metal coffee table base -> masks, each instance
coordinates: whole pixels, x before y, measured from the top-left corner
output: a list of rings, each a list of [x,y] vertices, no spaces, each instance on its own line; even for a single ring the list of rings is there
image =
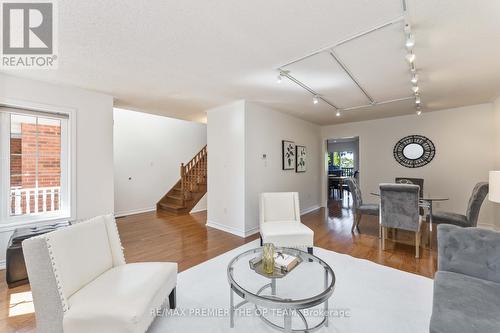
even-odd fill
[[[300,309],[284,309],[284,325],[280,326],[274,323],[265,317],[259,309],[257,305],[254,306],[262,321],[271,327],[277,330],[288,333],[297,332],[312,332],[324,326],[328,327],[328,299],[326,299],[324,303],[324,316],[321,322],[310,328],[307,320]],[[234,329],[234,318],[235,310],[248,303],[248,300],[243,300],[235,306],[234,303],[234,295],[235,291],[230,287],[230,327]],[[265,285],[257,291],[257,295],[259,295],[265,290],[269,288],[271,289],[271,296],[267,296],[265,297],[271,300],[285,300],[276,296],[276,279],[272,278],[270,283]],[[297,314],[301,319],[305,327],[302,329],[292,329],[292,310],[295,310]],[[325,289],[328,285],[328,273],[325,269]],[[238,295],[243,298],[243,295]]]

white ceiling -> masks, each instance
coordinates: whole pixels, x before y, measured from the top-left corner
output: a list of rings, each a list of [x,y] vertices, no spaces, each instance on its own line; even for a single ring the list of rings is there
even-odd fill
[[[336,117],[332,108],[322,103],[313,106],[310,94],[286,79],[280,84],[276,83],[276,68],[294,59],[395,18],[402,14],[401,0],[272,0],[237,1],[223,0],[201,1],[197,0],[167,1],[108,0],[104,1],[59,1],[59,69],[54,71],[18,71],[11,74],[100,91],[115,96],[117,106],[198,121],[205,119],[204,110],[238,99],[245,99],[272,107],[319,124],[328,124],[386,117],[414,113],[413,101],[406,101],[344,112],[341,117]],[[500,0],[408,0],[413,33],[416,39],[415,50],[424,112],[491,101],[500,91]],[[404,37],[401,24],[391,26],[339,47],[336,52],[369,93],[377,100],[411,96],[408,67],[404,59]],[[322,54],[289,67],[294,75],[342,107],[366,104],[367,100],[354,84],[326,54]]]

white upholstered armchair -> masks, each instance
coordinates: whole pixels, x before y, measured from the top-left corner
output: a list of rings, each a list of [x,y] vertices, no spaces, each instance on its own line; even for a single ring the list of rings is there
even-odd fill
[[[300,216],[299,196],[297,192],[276,192],[274,193],[261,193],[260,198],[260,227],[261,243],[272,243],[278,247],[307,248],[309,253],[313,253],[313,246],[314,232],[309,228],[301,223]]]
[[[177,264],[164,262],[134,263],[126,265],[115,220],[112,214],[98,217],[43,235],[23,241],[23,249],[34,302],[38,333],[84,333],[145,332],[155,318],[154,311],[165,305],[168,297],[170,307],[175,308],[175,290],[177,279]]]

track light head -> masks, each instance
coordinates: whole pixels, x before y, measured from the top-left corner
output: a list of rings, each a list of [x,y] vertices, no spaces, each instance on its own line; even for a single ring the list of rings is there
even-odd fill
[[[413,74],[411,79],[411,83],[416,84],[418,83],[418,79],[419,79],[417,74]]]
[[[419,117],[422,113],[423,112],[419,109],[417,109],[416,113]]]
[[[336,112],[336,116],[339,117],[340,117],[341,113],[340,110],[337,110]]]
[[[407,37],[406,42],[405,44],[407,49],[411,50],[414,46],[415,44],[415,40],[413,34],[409,33]]]
[[[317,95],[314,95],[313,100],[313,104],[318,104],[319,103],[319,99]]]
[[[282,82],[282,74],[280,73],[277,78],[277,82],[278,84]]]
[[[420,96],[417,95],[415,99],[415,103],[417,104],[418,107],[421,103],[421,101]]]
[[[406,60],[411,64],[413,64],[415,60],[416,57],[414,53],[410,53],[406,55]]]
[[[417,86],[413,86],[412,89],[414,93],[417,93],[419,91],[419,87]]]

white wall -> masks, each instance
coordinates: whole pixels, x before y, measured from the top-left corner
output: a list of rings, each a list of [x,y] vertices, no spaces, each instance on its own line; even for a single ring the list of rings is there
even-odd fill
[[[494,100],[493,105],[493,120],[495,135],[495,141],[493,147],[495,147],[494,166],[493,170],[500,170],[500,96]],[[494,207],[495,225],[497,230],[500,230],[500,203],[492,203]]]
[[[114,209],[113,174],[113,98],[107,95],[76,88],[66,87],[0,74],[0,98],[1,102],[12,101],[25,105],[42,104],[48,107],[69,108],[73,109],[76,117],[76,219],[82,219],[102,214],[112,213]],[[6,242],[15,226],[0,225],[0,266],[4,259]]]
[[[378,191],[378,184],[382,182],[393,182],[397,176],[424,178],[424,195],[447,197],[451,200],[436,204],[436,210],[445,210],[464,214],[473,186],[480,181],[488,181],[488,171],[492,169],[498,146],[494,146],[495,134],[492,104],[478,105],[427,113],[423,113],[420,117],[412,115],[322,127],[323,140],[336,137],[359,136],[360,172],[361,186],[364,201],[377,202],[377,198],[368,193]],[[436,147],[436,156],[431,163],[421,168],[411,169],[399,165],[393,158],[393,146],[402,137],[412,134],[421,134],[432,140]],[[481,211],[479,222],[486,225],[493,225],[493,212],[492,205],[486,198]],[[323,175],[323,184],[326,184],[326,179]]]
[[[314,210],[320,207],[321,199],[320,193],[321,175],[321,154],[320,127],[316,125],[253,103],[246,102],[246,109],[245,144],[246,150],[246,171],[245,200],[246,218],[245,225],[247,232],[258,231],[259,194],[263,192],[299,192],[300,204],[302,212]],[[293,170],[282,170],[282,140],[292,141],[296,144],[306,146],[307,152],[307,170],[303,173],[297,173]],[[266,154],[267,158],[263,160],[263,154]]]
[[[239,101],[212,109],[207,111],[207,134],[208,156],[208,200],[207,225],[241,236],[245,236],[245,101]]]
[[[180,164],[188,162],[207,142],[206,124],[186,121],[155,115],[114,108],[114,163],[115,181],[114,185],[115,193],[114,207],[116,215],[127,215],[156,209],[156,204],[160,199],[180,179]],[[206,196],[194,207],[193,211],[206,210]]]
[[[320,153],[321,149],[320,130],[318,126],[255,104],[239,101],[234,103],[207,111],[208,139],[209,156],[208,161],[208,218],[207,225],[227,231],[243,237],[258,231],[258,198],[260,193],[266,191],[296,191],[300,193],[302,211],[318,208],[320,203]],[[298,174],[293,170],[282,170],[281,151],[282,140],[289,140],[307,147],[307,172]],[[264,160],[263,153],[267,156]]]

